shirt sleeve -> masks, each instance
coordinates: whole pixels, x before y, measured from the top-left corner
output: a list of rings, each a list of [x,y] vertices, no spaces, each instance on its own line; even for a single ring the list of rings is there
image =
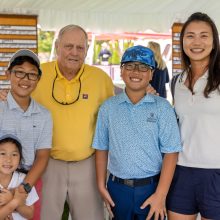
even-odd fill
[[[45,118],[43,127],[39,136],[38,141],[36,147],[37,145],[37,149],[46,149],[51,148],[52,144],[52,134],[53,124],[51,114],[50,115],[49,111],[45,111],[47,112],[44,112],[44,116]]]
[[[33,205],[35,202],[39,200],[38,194],[37,193],[35,187],[32,187],[32,189],[28,195],[26,201],[26,205],[29,206]]]
[[[108,150],[109,148],[109,138],[108,123],[108,119],[107,112],[104,105],[102,105],[99,110],[98,115],[96,126],[96,128],[94,137],[92,146],[94,149],[103,150]]]
[[[163,105],[160,105],[159,110],[159,143],[161,152],[164,153],[180,152],[182,150],[182,146],[180,136],[179,128],[177,122],[176,116],[173,107],[167,102],[169,101],[164,100]]]

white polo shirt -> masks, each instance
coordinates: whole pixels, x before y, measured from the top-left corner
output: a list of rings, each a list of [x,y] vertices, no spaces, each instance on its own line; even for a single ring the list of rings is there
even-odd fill
[[[184,84],[187,76],[186,72],[178,78],[175,88],[175,108],[177,115],[179,118],[179,122],[183,147],[183,151],[179,153],[178,164],[184,166],[190,167],[205,168],[220,168],[220,95],[218,90],[214,91],[209,94],[209,98],[205,98],[203,92],[206,85],[208,76],[208,71],[203,76],[198,79],[194,86],[194,95]]]

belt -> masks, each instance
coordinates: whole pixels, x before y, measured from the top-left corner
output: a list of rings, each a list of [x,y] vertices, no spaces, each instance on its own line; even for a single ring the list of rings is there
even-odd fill
[[[113,182],[115,182],[126,185],[131,187],[135,187],[142,186],[154,183],[157,183],[159,181],[160,175],[160,174],[153,176],[145,178],[137,179],[122,179],[113,175],[114,174],[110,174],[109,177]]]

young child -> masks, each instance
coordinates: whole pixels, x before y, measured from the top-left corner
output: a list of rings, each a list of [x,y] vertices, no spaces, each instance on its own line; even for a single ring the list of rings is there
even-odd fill
[[[11,84],[11,88],[6,101],[0,101],[0,132],[16,135],[21,141],[23,148],[23,155],[24,159],[21,163],[21,167],[27,174],[22,185],[23,191],[28,193],[31,189],[31,187],[35,185],[39,195],[40,195],[39,179],[46,168],[49,157],[52,139],[52,119],[49,111],[32,99],[31,94],[37,86],[42,74],[40,67],[40,62],[36,54],[29,50],[23,49],[17,51],[10,59],[6,73],[7,77]],[[35,209],[36,219],[40,219],[39,206]],[[39,205],[39,201],[35,204]]]
[[[19,189],[14,189],[22,183],[25,177],[23,173],[16,171],[21,163],[22,159],[22,146],[20,142],[16,136],[7,134],[0,137],[0,191],[0,220],[7,219],[11,214],[13,220],[22,220],[29,219],[33,217],[34,209],[33,204],[38,200],[38,196],[34,187],[31,190],[29,194],[19,191]]]
[[[166,212],[165,201],[176,165],[178,153],[182,149],[180,139],[179,131],[174,111],[170,104],[164,99],[158,96],[150,95],[146,95],[146,88],[150,81],[155,67],[155,61],[153,53],[150,49],[143,46],[134,46],[126,50],[121,61],[121,76],[125,83],[126,87],[124,92],[107,100],[100,108],[98,116],[96,131],[92,145],[96,150],[96,162],[97,182],[99,190],[109,212],[112,217],[117,220],[127,220],[136,219],[140,220],[151,219],[164,219]],[[110,173],[106,189],[106,182],[107,166]]]

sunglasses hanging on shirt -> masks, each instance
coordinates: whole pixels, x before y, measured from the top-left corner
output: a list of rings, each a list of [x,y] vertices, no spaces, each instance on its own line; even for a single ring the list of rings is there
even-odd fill
[[[79,86],[77,98],[71,102],[69,102],[59,101],[55,96],[54,91],[56,82],[58,75],[58,73],[56,68],[55,66],[56,75],[53,81],[52,90],[52,98],[58,103],[62,105],[69,105],[73,104],[78,101],[80,96],[81,90],[81,77],[83,74],[84,72],[84,68],[79,78]]]

